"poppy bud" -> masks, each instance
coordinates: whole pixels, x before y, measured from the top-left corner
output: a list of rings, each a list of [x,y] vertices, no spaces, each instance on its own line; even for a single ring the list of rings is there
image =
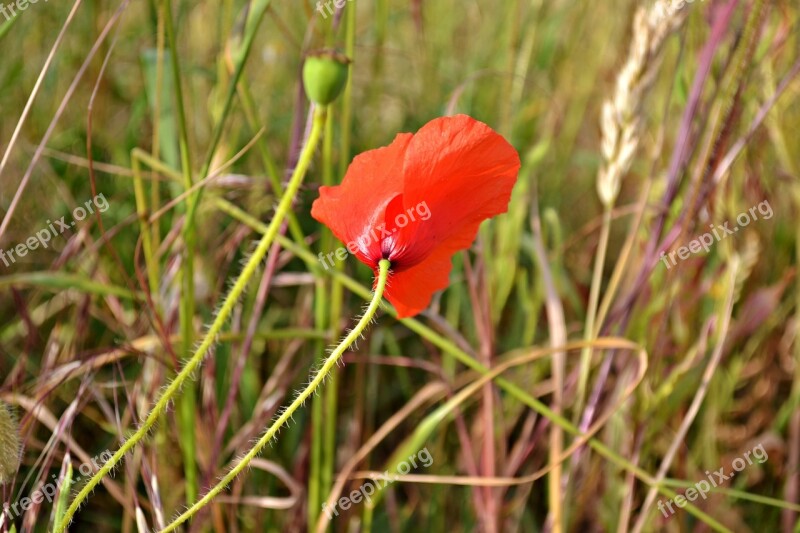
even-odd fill
[[[303,68],[303,79],[305,91],[309,99],[317,105],[327,105],[333,102],[340,94],[347,82],[350,59],[339,51],[331,49],[324,49],[307,54]]]
[[[18,469],[20,460],[20,449],[17,424],[9,409],[4,403],[0,402],[0,485],[4,484],[10,481]]]

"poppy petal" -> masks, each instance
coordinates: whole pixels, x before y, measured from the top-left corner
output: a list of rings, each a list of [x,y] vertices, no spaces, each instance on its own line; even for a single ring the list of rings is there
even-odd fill
[[[474,233],[461,231],[467,226],[506,212],[520,166],[519,156],[514,148],[500,135],[485,124],[465,115],[434,119],[415,134],[405,154],[404,169],[403,204],[406,210],[424,204],[431,213],[431,219],[400,229],[396,240],[413,242],[414,256],[420,259],[431,253],[438,243],[457,239],[453,244],[459,249],[468,248],[476,237]]]
[[[449,276],[452,266],[451,256],[454,252],[440,248],[415,266],[398,272],[391,270],[384,294],[385,298],[392,303],[401,319],[413,316],[427,308],[434,293],[447,287],[449,283]]]
[[[480,225],[481,221],[474,221],[460,228],[446,241],[439,243],[427,257],[413,266],[397,269],[392,264],[389,280],[384,295],[396,308],[399,318],[404,318],[416,315],[428,306],[434,293],[445,288],[449,285],[449,277],[452,267],[452,257],[459,251],[470,247],[475,238]]]
[[[320,187],[320,196],[312,204],[311,216],[327,226],[337,238],[348,246],[353,243],[359,246],[357,254],[362,261],[371,266],[376,265],[375,254],[380,248],[380,242],[373,237],[376,228],[383,224],[386,207],[393,199],[402,193],[403,183],[402,170],[405,154],[413,134],[399,134],[389,146],[364,152],[354,158],[341,184],[333,187],[324,186]]]

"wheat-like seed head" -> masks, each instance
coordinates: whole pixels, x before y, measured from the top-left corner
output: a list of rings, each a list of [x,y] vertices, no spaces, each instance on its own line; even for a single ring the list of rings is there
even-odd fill
[[[7,483],[13,478],[20,464],[20,446],[17,423],[7,405],[0,401],[0,485]]]
[[[620,190],[622,176],[629,170],[639,143],[642,117],[642,105],[657,73],[664,43],[667,37],[681,26],[686,17],[686,8],[670,12],[655,3],[650,9],[639,8],[634,18],[632,40],[627,59],[618,75],[613,96],[604,102],[601,115],[601,148],[604,161],[597,178],[598,195],[605,207],[612,207]]]

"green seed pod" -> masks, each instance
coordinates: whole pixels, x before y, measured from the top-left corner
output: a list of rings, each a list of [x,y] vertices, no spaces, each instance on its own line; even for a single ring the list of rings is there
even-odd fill
[[[337,50],[329,49],[325,49],[308,53],[303,66],[303,79],[305,91],[309,99],[317,105],[327,105],[333,102],[341,93],[347,82],[350,62],[349,58]]]
[[[12,479],[19,467],[20,461],[20,446],[17,423],[7,405],[0,401],[0,485],[7,483]]]

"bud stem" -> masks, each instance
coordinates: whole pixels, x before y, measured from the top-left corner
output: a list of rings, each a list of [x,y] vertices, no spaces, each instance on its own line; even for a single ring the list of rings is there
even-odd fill
[[[201,365],[205,356],[214,343],[242,293],[258,268],[279,232],[280,227],[288,212],[306,174],[323,131],[327,114],[327,108],[323,106],[315,106],[312,128],[286,190],[266,231],[223,303],[211,326],[197,349],[181,371],[167,388],[138,430],[117,451],[86,484],[68,508],[62,521],[55,531],[59,533],[63,532],[82,503],[107,474],[123,459],[124,455],[135,447],[147,434],[165,412],[184,384]]]

